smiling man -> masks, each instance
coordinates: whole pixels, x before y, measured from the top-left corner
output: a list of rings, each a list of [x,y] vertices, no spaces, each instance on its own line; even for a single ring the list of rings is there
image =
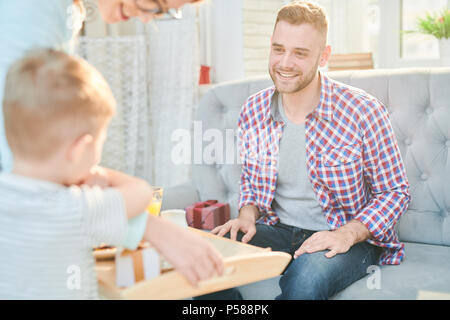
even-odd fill
[[[255,245],[291,253],[294,258],[280,279],[281,294],[277,299],[327,299],[367,274],[368,266],[380,264],[399,264],[404,256],[404,245],[399,242],[394,226],[410,202],[409,187],[401,157],[386,108],[375,98],[363,91],[329,79],[319,68],[325,66],[332,50],[327,44],[328,21],[323,8],[305,1],[296,1],[285,6],[279,11],[271,42],[269,70],[275,86],[264,90],[248,98],[241,111],[238,128],[242,163],[240,192],[239,217],[213,230],[215,234],[228,236]],[[239,298],[234,289],[216,294],[212,298]]]

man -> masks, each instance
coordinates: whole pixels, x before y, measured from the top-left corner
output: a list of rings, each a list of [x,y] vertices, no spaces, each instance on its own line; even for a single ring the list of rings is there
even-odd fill
[[[379,264],[399,264],[404,256],[404,245],[399,242],[394,226],[410,202],[409,187],[401,157],[386,108],[376,99],[363,91],[334,81],[317,69],[326,65],[332,50],[326,44],[328,25],[326,14],[321,7],[304,1],[296,1],[285,6],[279,11],[271,42],[269,71],[275,85],[248,98],[241,111],[238,128],[242,162],[239,217],[211,231],[221,236],[225,235],[255,245],[291,253],[294,258],[280,279],[281,295],[276,299],[327,299],[364,276],[369,266]],[[223,297],[228,291],[215,294],[213,298]]]

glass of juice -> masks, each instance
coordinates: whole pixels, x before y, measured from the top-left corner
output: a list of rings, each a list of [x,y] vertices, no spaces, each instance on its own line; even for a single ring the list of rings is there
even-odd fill
[[[153,194],[152,199],[150,203],[147,208],[147,212],[151,215],[155,216],[159,216],[161,208],[163,195],[163,188],[159,187],[153,187]]]

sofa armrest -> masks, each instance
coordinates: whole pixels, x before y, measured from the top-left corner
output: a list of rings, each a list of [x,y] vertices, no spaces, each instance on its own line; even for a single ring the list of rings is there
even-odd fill
[[[162,210],[173,209],[183,209],[192,204],[196,202],[200,201],[199,195],[197,190],[195,186],[190,182],[185,183],[164,189],[163,201],[162,202]]]

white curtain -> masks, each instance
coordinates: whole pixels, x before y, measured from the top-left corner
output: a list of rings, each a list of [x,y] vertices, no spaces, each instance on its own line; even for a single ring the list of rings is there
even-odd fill
[[[89,38],[80,37],[78,47],[78,54],[89,62],[99,70],[108,82],[117,102],[116,114],[111,121],[103,151],[102,165],[150,180],[152,178],[149,162],[149,117],[146,67],[147,63],[147,48],[145,36],[125,36],[121,37]]]
[[[188,132],[192,132],[194,110],[197,104],[199,68],[199,49],[197,11],[196,6],[186,6],[183,10],[183,19],[179,20],[168,19],[155,21],[145,25],[136,21],[137,36],[112,36],[79,37],[78,54],[99,69],[110,85],[117,102],[117,113],[113,119],[109,129],[101,164],[145,179],[153,185],[166,187],[184,182],[190,178],[190,164],[175,164],[171,159],[172,149],[178,143],[172,140],[172,133],[178,129],[184,129]]]
[[[184,182],[190,178],[190,164],[174,164],[172,157],[172,151],[177,142],[172,141],[172,135],[176,129],[185,129],[189,132],[192,132],[194,111],[197,104],[199,72],[199,45],[197,15],[196,6],[185,6],[183,10],[183,20],[163,20],[155,21],[145,26],[144,32],[148,38],[148,84],[150,119],[151,157],[153,184],[161,186],[169,186]]]

